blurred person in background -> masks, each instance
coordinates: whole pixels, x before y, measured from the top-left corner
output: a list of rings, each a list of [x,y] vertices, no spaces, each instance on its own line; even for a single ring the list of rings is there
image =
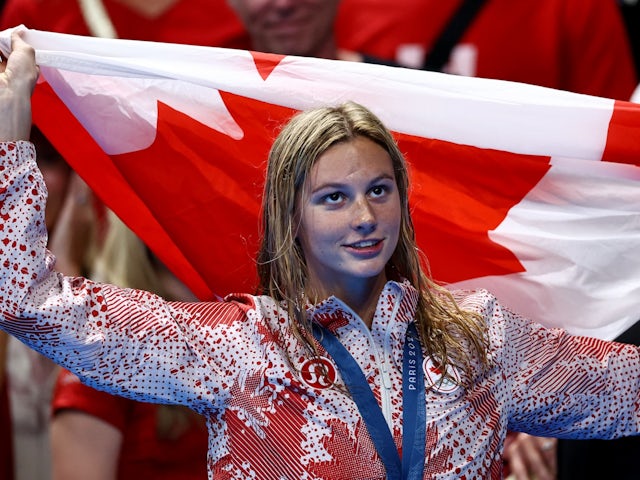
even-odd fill
[[[455,74],[520,82],[575,92],[623,100],[629,100],[637,82],[631,47],[616,0],[539,0],[535,2],[514,2],[510,0],[453,0],[445,2],[434,0],[342,0],[336,25],[338,47],[359,52],[366,58],[413,68],[423,68]],[[443,56],[431,57],[436,42],[445,43],[441,34],[454,18],[462,25],[462,16],[468,20],[467,25],[454,36],[448,31],[449,38],[456,39]]]
[[[63,33],[113,38],[154,41],[234,48],[248,48],[248,38],[244,29],[224,0],[17,0],[5,0],[6,6],[0,17],[0,30],[23,24],[28,28]]]
[[[237,16],[250,36],[252,50],[269,53],[346,60],[360,60],[359,56],[337,48],[334,32],[334,27],[340,0],[281,0],[277,1],[263,0],[226,0]]]

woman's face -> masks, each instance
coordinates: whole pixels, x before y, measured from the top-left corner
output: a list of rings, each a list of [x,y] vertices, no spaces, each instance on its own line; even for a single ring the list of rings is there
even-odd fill
[[[334,145],[317,159],[306,180],[297,210],[300,222],[297,237],[305,257],[309,272],[309,286],[319,294],[329,295],[361,288],[384,277],[386,265],[395,250],[398,241],[401,218],[401,203],[390,156],[381,146],[363,137],[357,137],[353,140]]]

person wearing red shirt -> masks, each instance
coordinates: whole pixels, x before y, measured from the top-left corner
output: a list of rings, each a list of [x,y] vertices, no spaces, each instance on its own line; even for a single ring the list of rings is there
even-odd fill
[[[0,30],[23,24],[32,29],[80,35],[109,36],[114,36],[119,38],[235,48],[248,48],[249,40],[244,28],[225,0],[164,0],[151,2],[147,0],[6,0],[6,5],[0,16]]]
[[[81,383],[78,377],[63,369],[57,381],[52,404],[54,417],[60,418],[71,415],[64,423],[53,423],[52,432],[54,440],[57,433],[64,439],[64,451],[58,452],[60,442],[53,442],[53,455],[66,455],[74,461],[63,464],[70,470],[54,470],[54,478],[79,478],[132,480],[147,479],[188,480],[205,479],[207,475],[207,430],[201,417],[183,407],[165,406],[135,401],[96,390]],[[87,456],[74,455],[74,452],[87,452],[87,444],[91,446],[92,452],[101,452],[101,455],[90,455],[91,465],[82,460]],[[64,436],[62,429],[66,430],[69,435]]]
[[[225,0],[50,0],[7,0],[0,4],[0,30],[23,24],[33,29],[79,35],[106,36],[130,39],[224,47],[229,48],[249,48],[250,42],[244,28]],[[34,398],[22,412],[13,412],[13,421],[17,427],[2,429],[8,443],[12,436],[38,439],[37,449],[16,449],[15,475],[17,480],[34,478],[49,471],[48,425],[39,426],[37,431],[24,432],[22,417],[35,418],[30,412],[32,404],[48,408],[51,392],[49,383],[43,395]],[[28,369],[16,369],[13,385],[32,384]],[[206,454],[203,454],[196,468],[201,478],[206,478]],[[50,199],[59,198],[49,183]],[[2,449],[10,460],[13,450],[7,447]],[[21,343],[13,341],[15,349],[27,350]],[[7,408],[7,423],[11,426],[11,417]],[[10,364],[23,365],[8,358]],[[206,451],[206,432],[204,432],[204,447]],[[35,386],[27,391],[40,391]],[[139,406],[141,410],[152,408]],[[144,475],[137,478],[153,478]],[[47,214],[47,219],[54,217]]]
[[[454,47],[443,71],[448,73],[520,82],[627,101],[637,85],[637,80],[630,46],[621,15],[615,0],[539,0],[535,2],[514,2],[510,0],[487,0]],[[463,0],[438,1],[432,0],[342,0],[336,24],[337,43],[339,47],[412,68],[421,68],[429,52],[440,33]]]

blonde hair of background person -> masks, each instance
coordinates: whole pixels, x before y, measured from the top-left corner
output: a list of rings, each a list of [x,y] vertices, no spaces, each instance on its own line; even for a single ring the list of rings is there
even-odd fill
[[[122,222],[111,210],[107,210],[107,232],[102,246],[99,250],[94,259],[91,277],[95,280],[120,286],[154,292],[168,300],[194,301],[196,297],[185,289],[178,292],[173,290],[173,285],[164,282],[166,269],[159,262],[137,235]]]

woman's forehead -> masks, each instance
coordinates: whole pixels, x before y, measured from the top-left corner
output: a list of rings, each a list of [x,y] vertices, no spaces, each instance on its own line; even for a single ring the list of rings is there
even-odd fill
[[[323,184],[340,184],[355,181],[368,181],[375,178],[384,177],[394,177],[393,163],[387,151],[374,142],[364,137],[360,137],[346,142],[341,142],[328,149],[316,159],[309,172],[305,184],[310,187],[315,188],[319,187]]]

